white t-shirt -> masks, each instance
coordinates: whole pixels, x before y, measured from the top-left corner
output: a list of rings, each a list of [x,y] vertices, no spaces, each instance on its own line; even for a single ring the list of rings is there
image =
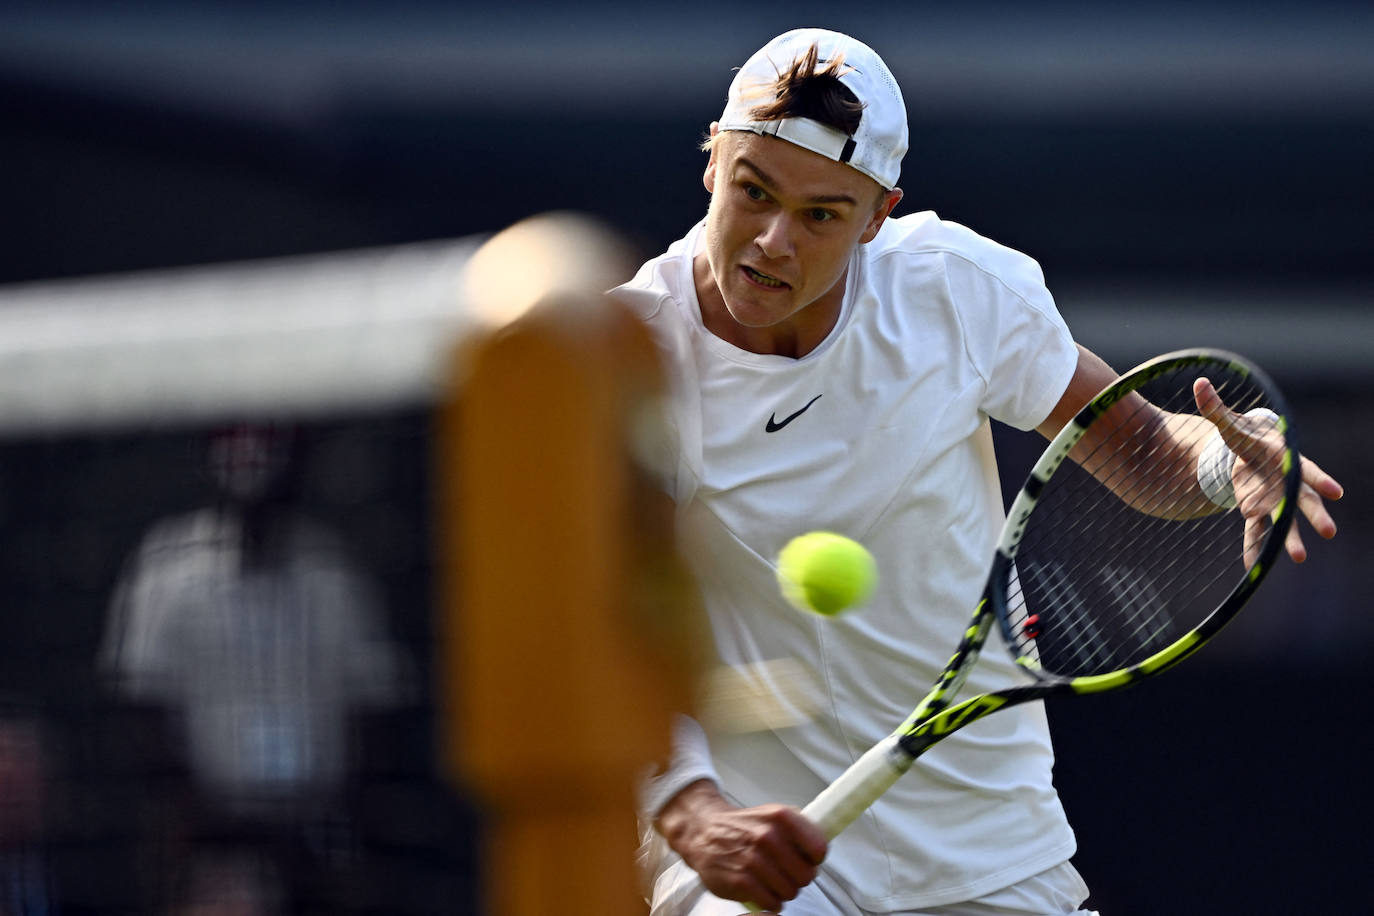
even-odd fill
[[[840,320],[822,344],[801,359],[749,353],[711,334],[702,324],[691,261],[703,242],[702,223],[616,292],[648,325],[661,351],[672,394],[668,423],[675,454],[665,482],[677,502],[681,546],[698,579],[719,659],[728,666],[789,658],[805,673],[804,687],[814,710],[803,724],[770,730],[709,732],[710,755],[721,790],[736,804],[805,803],[905,718],[951,656],[981,591],[1003,514],[988,417],[1025,430],[1042,423],[1066,388],[1077,361],[1076,349],[1033,260],[925,211],[886,222],[873,242],[858,248],[849,266]],[[868,910],[904,910],[974,899],[1066,860],[1075,844],[1051,780],[1053,757],[1043,706],[1037,703],[998,713],[944,740],[833,844],[824,867]],[[816,529],[834,530],[863,542],[877,558],[880,582],[868,605],[831,621],[795,611],[779,596],[773,562],[792,536]],[[989,644],[963,695],[1006,686],[1023,678],[1000,645]]]
[[[308,519],[290,514],[277,520],[271,561],[247,566],[242,562],[243,520],[235,510],[206,509],[163,520],[152,527],[127,565],[113,599],[100,663],[119,691],[130,698],[165,703],[175,711],[185,731],[189,763],[198,782],[228,813],[289,819],[332,797],[346,777],[349,715],[356,710],[394,707],[406,697],[408,678],[405,659],[385,635],[377,586],[348,560],[336,535]]]

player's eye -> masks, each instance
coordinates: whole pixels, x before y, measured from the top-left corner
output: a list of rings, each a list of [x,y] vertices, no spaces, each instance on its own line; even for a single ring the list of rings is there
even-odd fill
[[[743,191],[748,198],[755,201],[761,201],[766,199],[766,195],[764,191],[755,185],[747,183],[743,185]]]
[[[813,208],[810,212],[811,219],[816,222],[827,222],[836,218],[836,214],[832,211],[821,208]]]

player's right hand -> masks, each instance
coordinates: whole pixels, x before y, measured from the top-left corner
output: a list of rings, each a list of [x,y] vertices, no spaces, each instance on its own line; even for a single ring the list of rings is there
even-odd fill
[[[671,847],[697,872],[707,890],[719,897],[748,903],[763,910],[777,912],[815,878],[828,846],[824,833],[795,807],[773,804],[738,809],[723,798],[712,783],[703,781],[688,787],[664,808],[657,825]]]

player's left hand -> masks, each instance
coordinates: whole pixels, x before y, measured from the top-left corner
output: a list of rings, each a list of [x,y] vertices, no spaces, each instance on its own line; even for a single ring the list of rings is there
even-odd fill
[[[1270,515],[1282,497],[1282,492],[1274,483],[1282,478],[1276,469],[1283,456],[1283,439],[1274,424],[1268,419],[1243,415],[1228,409],[1208,379],[1198,379],[1194,386],[1194,394],[1200,414],[1217,428],[1227,446],[1236,456],[1231,474],[1238,507],[1245,519],[1244,555],[1247,566],[1255,562]],[[1307,457],[1301,457],[1301,481],[1298,497],[1299,508],[1317,534],[1326,539],[1334,538],[1338,527],[1326,508],[1325,500],[1339,500],[1343,494],[1343,486]],[[1292,524],[1287,534],[1285,548],[1294,562],[1303,562],[1308,555],[1298,525]]]

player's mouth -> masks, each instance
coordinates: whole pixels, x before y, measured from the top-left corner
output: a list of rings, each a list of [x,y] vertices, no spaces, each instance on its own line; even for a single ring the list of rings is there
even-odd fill
[[[789,284],[754,269],[746,265],[742,265],[742,270],[746,277],[754,284],[767,289],[783,289],[788,288]]]

